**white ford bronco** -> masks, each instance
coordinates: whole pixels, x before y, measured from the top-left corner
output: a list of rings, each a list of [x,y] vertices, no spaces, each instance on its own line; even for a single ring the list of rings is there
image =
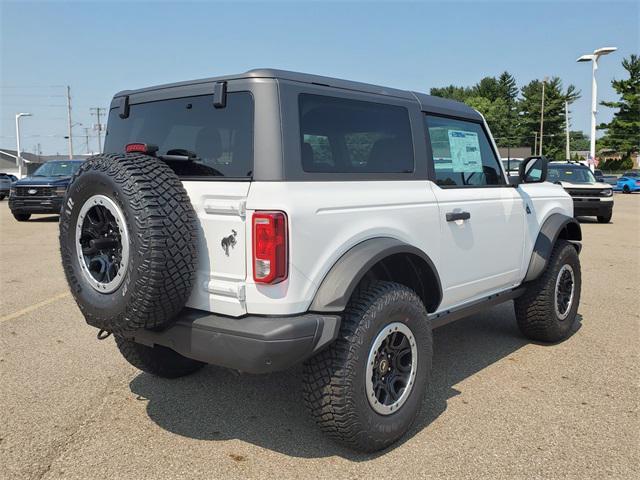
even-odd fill
[[[104,152],[82,163],[66,194],[59,230],[62,260],[69,286],[87,322],[100,330],[99,339],[112,333],[123,356],[135,367],[162,378],[189,375],[207,363],[250,373],[272,372],[303,364],[303,398],[317,424],[335,439],[357,450],[374,451],[390,445],[409,429],[426,397],[432,358],[432,329],[496,304],[514,300],[517,323],[525,337],[541,342],[558,342],[572,333],[580,298],[580,226],[573,218],[573,202],[561,186],[546,182],[547,162],[539,156],[523,160],[518,177],[507,177],[484,117],[464,104],[418,93],[306,74],[264,69],[239,74],[120,92],[112,99]]]

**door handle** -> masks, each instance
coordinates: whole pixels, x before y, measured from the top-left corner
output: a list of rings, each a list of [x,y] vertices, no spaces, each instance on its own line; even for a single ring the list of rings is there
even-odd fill
[[[469,212],[461,211],[463,212],[450,212],[446,213],[446,221],[448,222],[462,220],[466,220],[470,219],[471,216]]]

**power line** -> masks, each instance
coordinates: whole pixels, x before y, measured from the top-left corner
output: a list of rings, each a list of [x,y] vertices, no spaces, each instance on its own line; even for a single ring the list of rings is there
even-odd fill
[[[64,88],[67,86],[63,85],[0,85],[0,88],[17,89],[42,88]]]
[[[36,97],[55,98],[53,97],[63,98],[66,96],[62,95],[57,95],[35,94],[9,94],[1,92],[0,91],[0,96],[3,97]]]

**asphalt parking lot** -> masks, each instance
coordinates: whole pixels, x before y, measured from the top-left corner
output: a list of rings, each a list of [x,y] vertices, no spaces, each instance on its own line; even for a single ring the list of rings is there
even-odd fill
[[[266,376],[239,375],[211,366],[189,377],[176,380],[157,379],[134,369],[120,356],[112,339],[96,341],[96,330],[87,326],[68,292],[59,260],[57,240],[57,217],[37,216],[28,223],[18,223],[11,217],[6,200],[0,204],[0,479],[176,478],[387,478],[519,478],[637,478],[640,473],[640,423],[638,415],[640,394],[640,195],[616,195],[613,223],[604,226],[588,219],[583,222],[583,286],[579,329],[561,345],[539,345],[528,342],[518,333],[511,303],[436,330],[433,380],[417,424],[401,443],[377,455],[359,455],[336,446],[316,429],[301,404],[300,369]]]

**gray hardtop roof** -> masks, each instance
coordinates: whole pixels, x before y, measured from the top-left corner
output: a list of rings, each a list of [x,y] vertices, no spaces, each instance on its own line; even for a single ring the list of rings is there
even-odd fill
[[[255,79],[264,78],[279,79],[311,84],[318,84],[346,90],[350,90],[412,100],[416,100],[420,105],[422,110],[431,110],[450,115],[476,119],[482,119],[478,112],[464,103],[411,91],[391,88],[359,82],[323,76],[283,70],[263,68],[264,69],[254,69],[239,74],[213,77],[154,86],[133,90],[127,90],[116,93],[114,98],[141,93],[185,86],[243,79]]]

